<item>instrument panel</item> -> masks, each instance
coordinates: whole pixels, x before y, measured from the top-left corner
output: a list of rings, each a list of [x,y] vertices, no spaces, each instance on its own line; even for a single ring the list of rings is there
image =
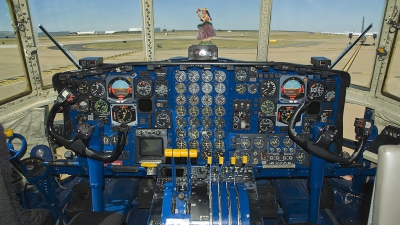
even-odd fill
[[[111,151],[116,144],[117,128],[122,123],[128,124],[130,130],[123,154],[117,163],[121,165],[137,165],[144,162],[168,163],[168,159],[164,156],[164,149],[196,149],[198,157],[191,162],[198,165],[213,164],[244,164],[266,168],[295,168],[295,166],[307,166],[309,162],[308,154],[291,140],[288,135],[288,123],[297,105],[307,98],[312,101],[309,107],[296,124],[296,131],[307,136],[314,121],[324,121],[341,128],[345,94],[345,90],[349,83],[349,75],[344,72],[312,68],[314,67],[283,63],[237,62],[232,61],[216,62],[189,62],[180,60],[169,62],[143,63],[129,63],[103,66],[81,71],[60,73],[53,76],[53,84],[59,92],[65,87],[72,89],[79,97],[78,101],[64,112],[64,136],[72,137],[78,133],[77,129],[86,123],[99,128],[96,135],[92,136],[91,143],[96,142],[103,152]],[[81,128],[79,135],[88,136],[93,134],[84,134]]]

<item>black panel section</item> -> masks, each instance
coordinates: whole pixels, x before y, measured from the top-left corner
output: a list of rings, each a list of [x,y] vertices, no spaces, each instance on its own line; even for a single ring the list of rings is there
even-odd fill
[[[250,223],[255,225],[259,224],[263,224],[263,218],[262,220],[259,204],[259,200],[256,189],[247,189],[248,197],[249,201],[250,217]]]
[[[257,188],[258,195],[259,197],[259,201],[261,213],[263,218],[276,218],[278,210],[276,202],[276,195],[275,191],[272,186],[266,185],[258,185]]]
[[[195,181],[192,185],[192,195],[190,200],[191,208],[191,212],[190,217],[192,221],[208,221],[210,220],[209,215],[209,202],[208,189],[208,185],[206,182],[202,181]]]
[[[92,208],[92,199],[90,186],[88,182],[84,182],[76,185],[72,188],[72,193],[68,209],[68,217],[72,218],[73,217],[79,213],[85,211],[90,211]]]
[[[140,182],[139,187],[140,189],[139,194],[138,207],[141,209],[145,208],[149,209],[151,206],[154,190],[155,182],[153,179],[144,179]]]
[[[325,177],[323,181],[323,186],[321,191],[320,204],[320,208],[328,208],[333,209],[335,206],[335,202],[334,195],[332,187],[332,185],[329,179]]]

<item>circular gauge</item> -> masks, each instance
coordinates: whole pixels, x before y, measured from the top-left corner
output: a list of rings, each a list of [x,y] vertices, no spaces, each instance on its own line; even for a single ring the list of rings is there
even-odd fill
[[[189,140],[189,145],[190,149],[199,149],[199,141],[197,140]]]
[[[225,148],[224,143],[222,140],[216,140],[214,144],[216,149],[220,150],[224,150],[224,146]]]
[[[274,112],[275,108],[275,104],[270,100],[265,100],[261,103],[260,108],[261,112],[265,114],[272,114]]]
[[[225,96],[220,94],[218,94],[215,98],[215,102],[217,105],[221,105],[225,104],[226,100]]]
[[[196,129],[189,129],[189,136],[191,139],[195,139],[199,138],[199,131]]]
[[[238,94],[245,94],[246,92],[246,85],[244,84],[237,84],[235,89]]]
[[[95,82],[90,85],[90,93],[95,97],[100,97],[104,96],[104,95],[106,91],[105,85],[103,83],[99,82]]]
[[[85,100],[79,101],[77,104],[77,111],[82,112],[87,112],[89,107],[89,102],[86,98]]]
[[[262,81],[260,87],[261,94],[263,97],[268,96],[273,96],[276,92],[277,88],[276,83],[270,80],[265,80],[267,81]]]
[[[175,85],[175,89],[177,93],[181,94],[185,92],[186,91],[186,87],[185,84],[181,83],[177,83],[179,84]]]
[[[213,100],[211,95],[207,94],[203,95],[205,96],[202,96],[201,100],[204,105],[208,106],[212,104],[212,100]]]
[[[191,83],[189,86],[189,92],[193,94],[197,94],[199,92],[200,88],[198,84],[196,83]]]
[[[97,100],[94,104],[94,111],[99,114],[107,114],[109,109],[108,103],[104,100],[102,99]]]
[[[221,71],[215,71],[215,79],[217,82],[221,82],[225,81],[226,77],[226,76],[225,72]]]
[[[255,138],[253,141],[254,146],[259,149],[260,149],[264,148],[265,142],[263,138]]]
[[[206,139],[208,140],[203,140],[202,143],[202,148],[205,149],[211,149],[212,148],[212,144],[210,140]]]
[[[183,106],[177,106],[176,108],[176,112],[178,116],[182,116],[181,117],[186,115],[186,108]]]
[[[214,134],[217,139],[221,139],[225,137],[225,133],[224,130],[220,129],[216,129],[214,133]]]
[[[289,147],[291,147],[293,144],[293,142],[291,138],[289,137],[287,137],[283,139],[283,142],[284,146]]]
[[[215,126],[218,128],[221,128],[225,126],[225,120],[221,117],[217,117],[214,122],[215,122]]]
[[[179,94],[176,98],[176,102],[178,105],[182,105],[186,103],[186,98],[183,94]]]
[[[190,106],[189,109],[189,115],[192,116],[198,116],[200,112],[199,108],[196,106]]]
[[[281,95],[284,99],[285,98],[292,100],[299,99],[303,97],[304,97],[305,88],[304,83],[302,80],[296,77],[292,77],[287,79],[283,82],[283,83],[281,87]]]
[[[213,77],[213,75],[211,71],[207,70],[206,70],[202,72],[202,78],[204,82],[208,82],[212,81]]]
[[[219,94],[221,94],[225,92],[226,90],[226,86],[222,83],[218,83],[215,87],[215,91]]]
[[[132,114],[131,110],[130,110],[127,108],[120,108],[116,113],[116,121],[120,123],[127,123],[131,122],[132,118]]]
[[[186,118],[180,117],[179,116],[176,120],[176,122],[177,126],[181,127],[185,127],[187,123],[185,119]]]
[[[251,143],[249,138],[241,138],[240,141],[240,146],[243,148],[241,149],[246,149],[250,148]]]
[[[279,121],[285,124],[288,124],[289,120],[294,111],[294,106],[283,106],[279,108],[278,113],[278,121]]]
[[[124,78],[118,77],[119,78],[112,79],[108,84],[108,97],[111,98],[120,100],[127,99],[132,97],[132,86],[130,80],[128,80]],[[151,92],[151,81],[145,81],[146,85],[150,85],[149,86]],[[138,89],[138,87],[135,88]]]
[[[207,106],[205,106],[202,108],[202,112],[203,116],[211,116],[212,115],[212,111],[211,107]]]
[[[271,138],[269,142],[272,147],[278,147],[280,144],[280,138],[278,137],[275,137]]]
[[[212,133],[211,130],[207,129],[203,129],[201,133],[202,133],[202,137],[206,139],[210,139],[212,137]]]
[[[180,128],[176,129],[176,136],[179,138],[185,138],[186,136],[186,131],[183,129]]]
[[[150,97],[152,94],[152,89],[153,89],[152,85],[152,81],[149,79],[141,79],[143,80],[138,80],[136,84],[136,92],[138,96],[145,97]]]
[[[200,124],[199,119],[196,117],[191,117],[189,120],[189,125],[193,127],[193,128],[197,128]]]
[[[156,89],[155,91],[158,97],[164,97],[168,95],[168,88],[166,83],[157,83],[156,85]]]
[[[189,71],[189,79],[191,82],[195,82],[199,81],[200,77],[200,74],[196,71]]]
[[[216,106],[215,110],[215,114],[218,116],[224,116],[225,114],[225,108],[221,106]]]
[[[324,85],[322,83],[316,82],[317,83],[312,83],[310,86],[309,91],[309,95],[314,98],[319,98],[324,95],[325,89]]]
[[[252,84],[248,85],[248,92],[251,94],[256,94],[258,89],[258,85],[256,84]]]
[[[208,94],[212,92],[213,88],[211,84],[209,83],[205,83],[202,85],[202,89],[203,93]]]
[[[189,97],[189,101],[190,105],[197,105],[200,101],[199,97],[196,95],[192,95]]]
[[[335,97],[335,92],[333,91],[329,91],[327,92],[326,92],[325,96],[325,100],[328,102],[333,102]]]
[[[303,152],[301,152],[297,154],[296,157],[297,161],[300,163],[304,162],[306,158],[306,154]]]
[[[175,78],[178,82],[182,82],[186,81],[186,75],[185,71],[176,71],[175,74]]]
[[[118,141],[118,136],[116,135],[112,135],[111,138],[111,143],[112,145],[116,145]]]
[[[185,141],[181,139],[177,139],[176,144],[177,148],[181,149],[185,149],[187,146]]]
[[[161,113],[157,115],[156,119],[156,123],[158,126],[159,127],[163,127],[167,126],[171,123],[171,119],[169,115],[165,113]]]
[[[203,127],[208,128],[210,128],[212,125],[212,120],[209,118],[207,117],[202,119],[202,123]]]
[[[102,142],[104,145],[108,145],[110,142],[110,138],[108,136],[104,135],[103,137],[102,135]]]
[[[272,120],[268,118],[262,118],[259,122],[259,132],[272,132],[274,128],[274,124]]]
[[[207,151],[202,151],[201,156],[204,160],[207,160],[208,157],[211,157],[212,153],[211,155],[211,152]]]
[[[86,139],[90,138],[90,137],[92,134],[92,130],[93,130],[91,126],[89,124],[85,123],[82,123],[78,124],[76,129],[78,137],[82,139]]]
[[[83,94],[87,94],[89,91],[88,81],[84,81],[80,83],[79,82],[78,89],[79,93]]]
[[[235,76],[236,81],[246,81],[247,79],[247,71],[243,69],[238,69],[237,71],[236,69]]]

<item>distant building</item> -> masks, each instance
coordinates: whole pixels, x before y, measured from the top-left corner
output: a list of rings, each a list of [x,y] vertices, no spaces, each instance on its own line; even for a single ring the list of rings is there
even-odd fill
[[[70,31],[59,31],[55,32],[47,32],[52,36],[68,36],[70,35]],[[38,34],[39,37],[46,36],[43,32],[41,32],[39,33]]]
[[[14,32],[12,31],[0,31],[0,38],[14,38],[15,36],[14,37]]]
[[[142,28],[129,28],[129,30],[127,31],[134,32],[141,32],[142,30]]]
[[[81,32],[82,31],[75,32],[79,35],[88,35],[95,34],[95,30],[91,31],[87,31]]]
[[[157,32],[161,32],[161,28],[154,28],[154,31]]]
[[[113,34],[117,32],[118,31],[105,31],[105,34]]]

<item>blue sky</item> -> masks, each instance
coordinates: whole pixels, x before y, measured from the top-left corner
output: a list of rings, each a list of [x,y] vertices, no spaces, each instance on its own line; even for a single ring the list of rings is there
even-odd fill
[[[271,30],[280,30],[338,32],[351,31],[360,32],[361,28],[362,17],[365,17],[365,27],[373,22],[374,26],[370,31],[379,31],[379,29],[385,0],[274,0],[273,5]],[[141,27],[141,21],[140,0],[30,0],[31,15],[36,30],[40,23],[49,31],[59,31],[122,30],[128,30],[128,28]],[[197,29],[196,25],[200,22],[195,12],[198,8],[207,7],[211,15],[215,29],[232,30],[258,30],[260,0],[154,0],[155,27],[179,30],[193,30]],[[0,31],[12,30],[7,8],[4,0],[0,0]]]

